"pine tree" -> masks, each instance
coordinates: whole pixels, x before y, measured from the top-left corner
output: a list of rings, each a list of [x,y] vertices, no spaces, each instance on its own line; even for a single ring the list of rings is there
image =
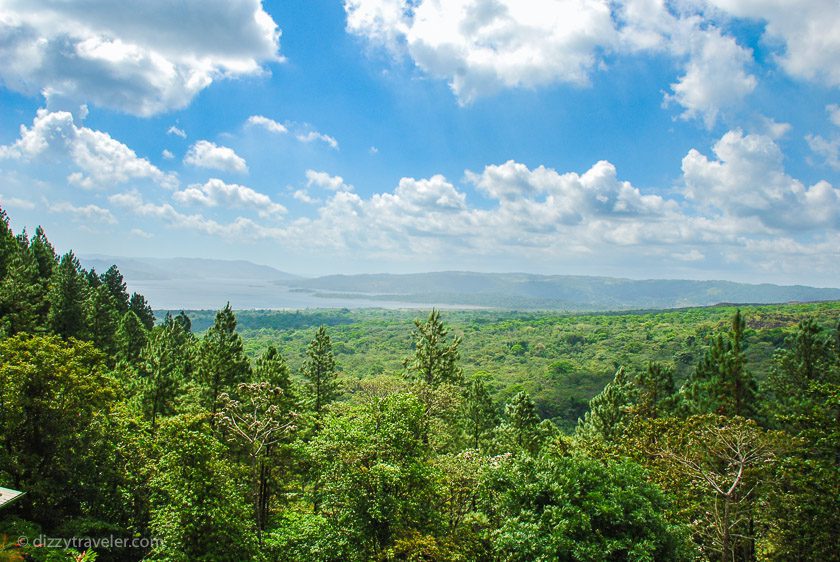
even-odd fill
[[[209,328],[200,345],[199,358],[199,375],[205,387],[205,404],[208,410],[215,414],[218,406],[218,397],[223,392],[232,392],[236,385],[248,381],[251,375],[249,362],[243,351],[243,343],[241,337],[236,331],[236,318],[228,302],[225,307],[216,314],[214,325]]]
[[[30,242],[30,252],[34,258],[38,269],[38,275],[41,286],[40,292],[40,296],[37,307],[38,319],[38,324],[43,327],[47,327],[50,304],[47,297],[51,278],[58,265],[58,258],[52,245],[47,238],[42,228],[38,226],[35,231],[35,235]]]
[[[462,371],[457,364],[459,357],[458,349],[461,339],[457,337],[447,341],[448,331],[441,320],[439,311],[433,309],[425,323],[415,319],[415,329],[413,334],[415,341],[415,352],[413,357],[407,358],[404,362],[407,377],[425,384],[431,387],[436,387],[442,383],[460,384],[463,378]]]
[[[106,353],[112,359],[116,348],[115,338],[119,322],[119,315],[107,286],[101,285],[90,289],[87,305],[87,319],[88,333],[95,346]]]
[[[14,250],[6,256],[6,273],[0,280],[0,335],[11,335],[22,332],[34,333],[43,329],[40,312],[45,300],[45,286],[39,277],[37,263],[29,249],[29,242],[25,231],[14,239],[16,244]]]
[[[483,441],[490,435],[498,422],[498,412],[489,391],[486,376],[474,376],[464,387],[462,407],[463,411],[463,425],[470,446],[475,449],[480,449]]]
[[[115,308],[120,315],[124,314],[129,310],[130,300],[126,284],[122,275],[116,265],[112,265],[100,278],[102,283],[108,290],[113,300]]]
[[[534,454],[539,446],[540,429],[539,431],[540,418],[537,412],[535,403],[527,392],[519,391],[505,407],[506,422],[500,427],[500,432],[508,437],[517,447]]]
[[[133,311],[129,310],[121,318],[117,330],[115,340],[116,340],[117,360],[128,362],[131,365],[135,365],[140,359],[141,353],[146,344],[148,335],[144,325]]]
[[[608,442],[614,441],[621,436],[626,421],[628,409],[633,400],[632,390],[623,367],[620,367],[616,373],[613,380],[605,386],[601,393],[592,398],[589,404],[589,410],[585,415],[583,419],[578,421],[577,434],[586,439],[596,438]]]
[[[637,414],[647,418],[656,418],[666,416],[673,411],[676,391],[671,369],[667,366],[654,362],[650,362],[647,369],[635,377],[634,381],[636,400],[633,410]]]
[[[168,316],[163,324],[152,329],[149,334],[147,342],[141,353],[142,373],[143,374],[141,396],[144,412],[154,428],[160,416],[174,413],[175,401],[189,374],[189,350],[184,347],[184,333],[181,325]],[[129,319],[137,317],[130,311],[125,314]],[[129,320],[133,325],[135,320]]]
[[[273,387],[281,388],[286,396],[290,396],[291,385],[290,370],[285,360],[277,349],[271,344],[256,361],[253,369],[255,382],[267,382]]]
[[[325,327],[321,326],[317,331],[314,339],[310,342],[307,352],[307,357],[303,366],[303,375],[307,381],[309,399],[313,412],[319,420],[322,416],[324,407],[333,402],[338,395],[338,385],[336,364],[332,349],[331,341]]]
[[[146,328],[147,330],[151,330],[155,324],[155,317],[151,307],[147,302],[144,296],[136,292],[131,295],[130,300],[129,307],[138,317]]]
[[[0,277],[5,277],[7,273],[9,262],[13,254],[17,252],[18,245],[9,223],[9,219],[4,209],[0,208]]]
[[[30,249],[38,264],[39,272],[39,276],[44,279],[49,279],[53,273],[58,264],[58,258],[52,245],[47,238],[42,227],[38,226],[35,231],[35,235],[31,240],[30,245]]]
[[[62,257],[60,263],[54,274],[49,293],[50,309],[48,319],[50,330],[66,339],[72,337],[83,339],[87,336],[86,331],[85,304],[88,287],[84,272],[81,267],[78,260],[71,250]]]
[[[720,415],[750,417],[755,413],[757,386],[752,374],[747,370],[744,346],[745,319],[737,310],[732,319],[730,331],[727,338],[719,334],[680,391],[686,407],[691,413],[715,413]]]

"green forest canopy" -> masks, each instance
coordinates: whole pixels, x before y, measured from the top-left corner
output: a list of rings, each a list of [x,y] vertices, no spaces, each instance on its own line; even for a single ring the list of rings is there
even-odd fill
[[[587,560],[838,560],[834,530],[840,527],[840,358],[839,303],[829,303],[591,315],[479,312],[234,312],[228,305],[215,312],[165,313],[156,321],[143,295],[130,295],[116,266],[101,274],[83,269],[71,251],[59,258],[43,231],[14,234],[0,209],[0,484],[27,493],[0,513],[0,554],[10,560]],[[57,548],[36,546],[45,536],[77,541]],[[116,536],[127,543],[100,542]]]

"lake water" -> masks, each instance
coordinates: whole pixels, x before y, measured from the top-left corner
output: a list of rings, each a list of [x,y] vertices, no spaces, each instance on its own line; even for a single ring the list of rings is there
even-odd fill
[[[194,279],[180,279],[127,281],[129,291],[142,293],[154,309],[220,309],[229,301],[233,309],[282,309],[351,308],[427,309],[433,306],[439,308],[460,309],[477,308],[472,306],[462,305],[431,304],[344,297],[320,297],[308,292],[293,291],[286,287],[262,280],[227,279],[213,278],[198,281]]]

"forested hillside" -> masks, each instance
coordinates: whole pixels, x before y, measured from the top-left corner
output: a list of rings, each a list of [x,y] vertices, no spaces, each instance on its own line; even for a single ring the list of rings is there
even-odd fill
[[[787,306],[700,309],[638,314],[565,316],[544,314],[367,312],[235,313],[228,305],[213,313],[166,313],[157,323],[142,295],[129,295],[118,268],[85,271],[71,252],[58,257],[43,231],[14,234],[0,210],[0,485],[27,493],[0,511],[0,553],[10,560],[447,560],[646,560],[840,560],[833,531],[840,527],[840,305],[833,303]]]

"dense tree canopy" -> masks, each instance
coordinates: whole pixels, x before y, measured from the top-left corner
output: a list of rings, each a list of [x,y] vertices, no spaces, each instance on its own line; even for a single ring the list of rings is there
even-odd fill
[[[840,336],[838,304],[707,309],[600,316],[472,312],[432,313],[411,325],[414,312],[234,312],[229,304],[220,310],[161,313],[159,323],[144,296],[130,291],[119,269],[85,270],[71,251],[58,258],[43,229],[15,234],[0,208],[0,486],[26,491],[26,495],[0,512],[0,536],[145,539],[149,541],[89,550],[26,548],[0,541],[0,555],[29,560],[336,560],[570,560],[707,560],[735,562],[839,559],[834,530],[840,526]]]

